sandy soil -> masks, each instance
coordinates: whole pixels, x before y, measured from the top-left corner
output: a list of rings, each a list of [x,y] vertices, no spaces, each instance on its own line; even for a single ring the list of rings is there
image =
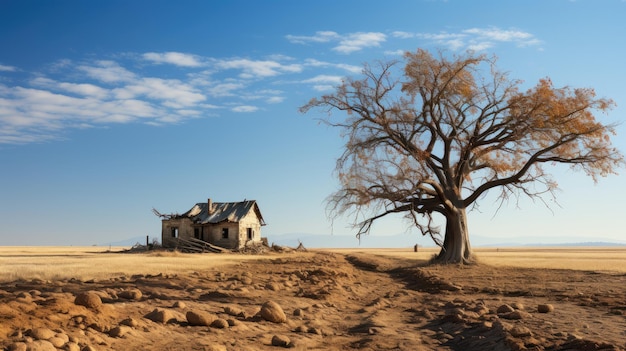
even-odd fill
[[[183,273],[122,275],[102,279],[67,278],[50,280],[34,279],[0,282],[0,346],[5,350],[275,350],[283,348],[302,350],[623,350],[626,346],[626,273],[614,272],[493,266],[485,263],[469,267],[424,266],[423,262],[368,252],[309,252],[274,255]]]

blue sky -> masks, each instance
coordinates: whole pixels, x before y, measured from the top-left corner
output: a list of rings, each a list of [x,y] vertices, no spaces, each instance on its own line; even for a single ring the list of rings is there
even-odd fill
[[[626,103],[625,1],[463,1],[329,1],[60,1],[2,0],[0,8],[0,245],[87,245],[110,242],[138,236],[160,236],[160,220],[150,212],[153,207],[162,212],[182,212],[209,197],[218,202],[256,199],[268,224],[263,234],[271,237],[288,233],[354,235],[347,218],[327,219],[324,199],[338,187],[332,171],[344,144],[337,130],[318,124],[316,111],[301,115],[297,108],[312,98],[331,91],[341,78],[358,74],[364,62],[401,58],[402,52],[421,48],[459,53],[469,49],[499,57],[498,67],[532,86],[542,77],[550,77],[556,86],[595,87],[598,96],[614,99],[618,107],[598,118],[607,123],[623,122]],[[559,201],[548,209],[542,203],[523,200],[498,210],[493,197],[487,196],[469,216],[470,235],[502,238],[545,238],[545,242],[581,237],[626,241],[626,217],[622,201],[626,196],[624,175],[607,177],[598,183],[560,166],[552,170],[560,185]],[[375,224],[372,235],[407,234],[407,244],[426,242],[398,216]],[[613,142],[622,152],[626,151],[626,127],[621,125]]]

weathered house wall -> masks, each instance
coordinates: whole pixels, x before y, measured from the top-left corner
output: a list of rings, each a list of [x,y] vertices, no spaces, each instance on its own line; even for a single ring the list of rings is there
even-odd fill
[[[192,223],[191,219],[187,218],[175,218],[177,219],[162,220],[162,245],[166,247],[172,247],[176,245],[176,244],[173,238],[181,238],[186,239],[194,237],[194,232],[192,227]]]
[[[244,247],[248,242],[259,242],[261,239],[261,229],[260,220],[257,215],[254,211],[250,211],[247,215],[243,217],[239,223],[239,239],[240,247]]]

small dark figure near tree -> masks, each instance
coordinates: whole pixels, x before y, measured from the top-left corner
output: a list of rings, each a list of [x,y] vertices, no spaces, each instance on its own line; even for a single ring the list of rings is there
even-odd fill
[[[524,92],[519,91],[520,81],[510,79],[495,68],[495,59],[470,53],[448,59],[442,52],[436,57],[424,50],[405,54],[406,64],[400,78],[393,77],[399,62],[382,62],[373,67],[366,65],[361,79],[346,79],[334,93],[313,99],[300,110],[306,112],[313,108],[320,108],[329,114],[323,122],[340,129],[347,140],[344,152],[337,162],[337,172],[342,187],[328,199],[332,214],[341,215],[351,210],[367,214],[364,220],[357,220],[358,236],[368,233],[375,220],[393,213],[404,213],[424,235],[428,235],[442,248],[435,261],[443,263],[469,263],[473,261],[466,214],[487,191],[497,190],[502,201],[522,195],[530,197],[554,196],[557,184],[544,168],[556,164],[569,164],[573,169],[583,171],[597,181],[598,177],[614,173],[623,162],[623,157],[611,144],[610,136],[614,134],[614,126],[602,124],[596,120],[594,113],[609,110],[614,104],[612,100],[596,97],[593,89],[555,88],[549,78],[542,79],[532,88]],[[435,213],[444,217],[446,222],[443,238],[432,220]],[[347,113],[335,118],[330,112],[335,110]]]

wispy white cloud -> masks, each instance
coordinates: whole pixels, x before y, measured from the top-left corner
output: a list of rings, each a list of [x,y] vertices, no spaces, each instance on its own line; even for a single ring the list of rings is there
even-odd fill
[[[338,44],[331,49],[337,52],[344,54],[349,54],[370,47],[379,47],[381,43],[385,42],[387,37],[384,33],[376,32],[362,32],[350,33],[342,35],[332,31],[318,31],[312,36],[305,36],[287,35],[286,37],[290,42],[299,44],[318,43],[327,43],[334,42]]]
[[[259,110],[259,108],[255,106],[245,105],[240,105],[235,107],[234,106],[231,110],[234,112],[241,113],[248,113],[255,112]]]
[[[305,66],[320,68],[337,68],[348,72],[353,74],[360,73],[364,67],[360,66],[342,63],[331,63],[314,59],[305,59]]]
[[[103,88],[93,84],[85,83],[76,83],[60,82],[44,77],[38,77],[30,81],[32,85],[37,87],[49,89],[58,89],[65,92],[85,97],[104,98],[109,95],[109,90]]]
[[[344,77],[340,76],[323,75],[319,75],[312,78],[301,81],[304,83],[312,83],[317,84],[321,83],[332,84],[337,84],[335,85],[341,84]]]
[[[17,68],[13,66],[4,65],[0,64],[0,71],[9,72],[13,72],[17,70]]]
[[[240,82],[220,82],[209,86],[205,88],[205,92],[209,95],[216,98],[223,97],[235,96],[237,92],[242,90],[247,86]]]
[[[384,52],[385,55],[394,56],[403,56],[406,52],[406,50],[398,49],[400,50],[394,50],[392,51],[388,50]]]
[[[82,65],[78,67],[79,70],[84,72],[90,77],[104,83],[112,83],[133,81],[136,77],[134,73],[121,66],[116,62],[108,60],[100,60],[91,65]]]
[[[119,99],[126,99],[142,97],[146,97],[153,100],[160,101],[167,107],[180,108],[193,106],[207,98],[194,87],[175,79],[147,78],[141,78],[121,88],[117,88],[112,91]]]
[[[168,52],[162,53],[148,52],[150,53],[145,53],[141,56],[146,60],[151,61],[160,64],[166,63],[184,67],[199,67],[203,65],[199,57],[195,55],[177,52]]]
[[[319,75],[312,78],[306,79],[299,82],[305,84],[310,84],[313,90],[320,92],[331,91],[337,88],[342,82],[344,78],[343,76],[323,75]]]
[[[495,27],[487,28],[473,28],[462,30],[458,32],[420,33],[416,33],[396,31],[392,33],[393,37],[401,39],[422,39],[450,49],[455,51],[460,50],[467,50],[482,51],[493,47],[500,43],[512,43],[520,47],[533,46],[541,44],[540,40],[530,33],[515,29],[502,29]]]
[[[337,33],[333,31],[318,31],[312,36],[305,36],[287,35],[286,37],[289,41],[293,43],[304,44],[312,42],[315,43],[322,43],[341,40],[341,36]]]
[[[372,32],[366,33],[353,33],[348,35],[341,40],[338,46],[334,47],[333,50],[346,54],[361,50],[368,47],[378,47],[382,42],[386,41],[386,35],[382,33]]]
[[[302,66],[298,64],[283,64],[277,61],[267,60],[234,59],[229,60],[220,60],[216,63],[216,67],[223,69],[235,69],[243,71],[239,76],[245,79],[258,78],[262,78],[276,76],[283,73],[296,73],[302,71]]]
[[[267,98],[266,102],[269,104],[277,104],[282,102],[286,99],[285,98],[284,96],[273,96],[268,98]]]

